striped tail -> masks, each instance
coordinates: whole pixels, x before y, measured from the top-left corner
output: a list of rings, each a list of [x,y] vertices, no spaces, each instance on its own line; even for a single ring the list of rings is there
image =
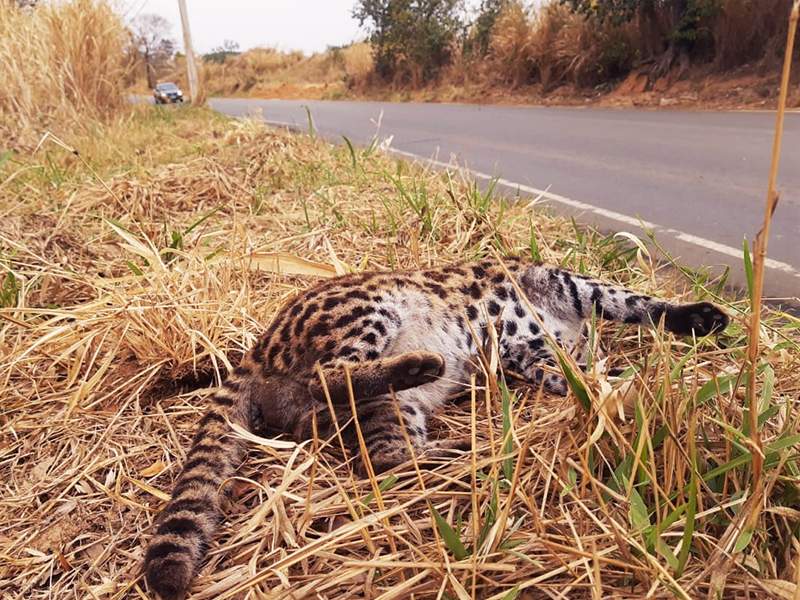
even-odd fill
[[[243,457],[244,443],[234,436],[226,420],[248,427],[250,369],[240,365],[214,394],[212,406],[201,420],[184,465],[178,478],[170,500],[159,516],[159,525],[145,555],[144,563],[146,578],[149,588],[159,594],[163,600],[176,600],[182,597],[200,566],[222,518],[219,502],[219,488],[224,481],[235,473]]]

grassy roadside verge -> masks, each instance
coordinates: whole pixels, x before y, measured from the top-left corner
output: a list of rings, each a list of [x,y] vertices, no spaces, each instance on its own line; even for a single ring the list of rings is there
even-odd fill
[[[0,579],[10,598],[80,597],[139,598],[142,585],[135,576],[153,519],[169,492],[204,402],[204,385],[213,384],[255,339],[286,299],[318,278],[343,270],[415,268],[498,253],[522,253],[666,297],[703,295],[703,285],[664,284],[630,248],[539,211],[524,200],[511,207],[467,182],[385,157],[377,147],[338,146],[193,109],[142,107],[84,137],[69,141],[80,157],[46,141],[34,156],[7,156],[0,173],[0,335],[3,342],[0,421],[0,472],[6,488],[0,500]],[[370,481],[356,481],[331,449],[259,441],[241,471],[222,536],[194,589],[197,597],[225,597],[242,585],[256,597],[328,597],[438,598],[640,597],[701,597],[718,588],[722,598],[792,597],[798,571],[798,451],[800,323],[772,312],[761,332],[765,348],[758,371],[767,506],[754,529],[736,531],[737,515],[749,496],[752,457],[744,399],[747,337],[740,316],[719,340],[674,340],[653,332],[605,326],[599,330],[616,366],[631,368],[624,386],[590,375],[590,393],[605,403],[587,416],[575,400],[541,396],[517,382],[481,386],[440,419],[439,434],[474,428],[478,450],[416,477],[412,469],[381,481],[378,495]],[[728,309],[741,316],[744,303]]]

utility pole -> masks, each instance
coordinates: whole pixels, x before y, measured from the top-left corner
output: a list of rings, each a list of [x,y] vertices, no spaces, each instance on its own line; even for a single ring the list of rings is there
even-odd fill
[[[187,10],[185,0],[178,0],[180,10],[182,25],[189,83],[191,99],[193,105],[200,105],[204,100],[203,95],[199,83],[192,44]]]

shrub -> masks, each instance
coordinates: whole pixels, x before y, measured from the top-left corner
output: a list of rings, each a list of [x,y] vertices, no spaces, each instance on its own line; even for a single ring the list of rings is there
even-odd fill
[[[362,26],[367,22],[372,31],[370,39],[374,50],[375,70],[385,81],[417,87],[437,79],[443,68],[449,64],[457,35],[462,26],[456,14],[458,0],[359,0],[353,13]]]

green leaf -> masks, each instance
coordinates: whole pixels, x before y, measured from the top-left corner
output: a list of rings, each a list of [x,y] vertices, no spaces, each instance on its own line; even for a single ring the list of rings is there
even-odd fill
[[[688,501],[686,507],[686,522],[682,539],[681,547],[678,558],[678,564],[675,570],[675,579],[679,578],[682,574],[684,568],[688,559],[690,547],[694,532],[697,501],[697,489],[696,466],[697,462],[694,448],[692,448],[692,464],[688,494]]]
[[[487,512],[484,518],[484,522],[478,537],[477,544],[478,549],[482,548],[485,541],[491,529],[495,522],[498,511],[498,497],[497,486],[496,483],[493,487],[491,500],[488,506]]]
[[[519,591],[520,585],[521,584],[517,584],[515,587],[510,590],[507,594],[503,596],[502,600],[515,600]]]
[[[761,401],[759,408],[759,412],[760,414],[769,408],[772,398],[775,381],[775,376],[774,369],[769,365],[767,365],[763,372],[764,381],[763,381]]]
[[[345,142],[351,155],[352,165],[354,169],[357,167],[357,161],[353,145],[347,136],[341,135]]]
[[[126,260],[125,262],[126,264],[133,273],[138,276],[142,276],[144,274],[143,273],[136,265],[131,262]]]
[[[662,533],[667,530],[677,521],[687,508],[687,504],[682,504],[672,511],[669,514],[666,518],[662,520],[658,527],[653,529],[648,537],[647,542],[648,546],[653,547],[657,545],[656,539],[659,538]]]
[[[765,446],[765,453],[777,452],[784,449],[795,445],[796,444],[800,443],[800,433],[795,435],[787,436],[780,438],[774,442]]]
[[[561,496],[563,497],[570,493],[575,487],[577,482],[577,474],[574,468],[570,467],[567,473],[569,484],[563,488],[561,492]]]
[[[751,526],[744,530],[740,533],[734,546],[733,553],[735,554],[740,552],[746,548],[751,540],[755,530],[755,526]]]
[[[646,506],[640,495],[634,487],[631,491],[629,517],[633,527],[637,531],[641,531],[650,526],[649,514]]]
[[[591,413],[591,402],[587,391],[581,381],[577,378],[568,365],[561,352],[557,350],[557,357],[563,373],[571,390],[572,390],[581,405],[587,413]]]
[[[703,386],[697,393],[695,401],[698,406],[717,396],[717,388],[718,386],[720,394],[727,394],[733,389],[739,376],[738,374],[731,374],[713,378]],[[746,374],[741,377],[742,384],[746,384],[747,376]]]
[[[398,476],[391,474],[379,483],[378,488],[379,492],[384,492],[392,486],[398,481]],[[361,503],[366,507],[374,500],[375,496],[375,492],[371,492],[362,499],[361,498]]]
[[[183,231],[183,235],[187,235],[198,226],[204,222],[216,213],[222,209],[222,204],[202,217]],[[173,236],[176,234],[173,232]]]
[[[674,571],[678,570],[679,563],[678,559],[675,555],[673,551],[667,543],[663,539],[659,538],[657,548],[659,553],[667,562],[670,568]]]
[[[511,413],[510,409],[511,401],[511,395],[505,382],[501,380],[498,383],[501,391],[502,403],[502,411],[503,439],[506,440],[503,446],[503,454],[508,455],[513,451],[513,438],[510,434],[511,426]],[[513,458],[508,458],[503,460],[503,473],[506,479],[510,481],[513,477]]]
[[[306,105],[301,105],[301,107],[305,109],[307,115],[309,130],[309,137],[313,139],[314,137],[314,125],[311,112],[310,107]]]
[[[446,545],[453,555],[456,560],[462,560],[469,555],[463,544],[454,530],[438,512],[430,501],[427,502],[434,517],[438,529]]]
[[[752,303],[754,280],[754,275],[753,266],[746,237],[743,241],[743,255],[744,265],[748,290],[748,297]]]
[[[2,167],[5,162],[11,157],[13,153],[13,149],[9,149],[1,156],[0,157],[0,167]]]

